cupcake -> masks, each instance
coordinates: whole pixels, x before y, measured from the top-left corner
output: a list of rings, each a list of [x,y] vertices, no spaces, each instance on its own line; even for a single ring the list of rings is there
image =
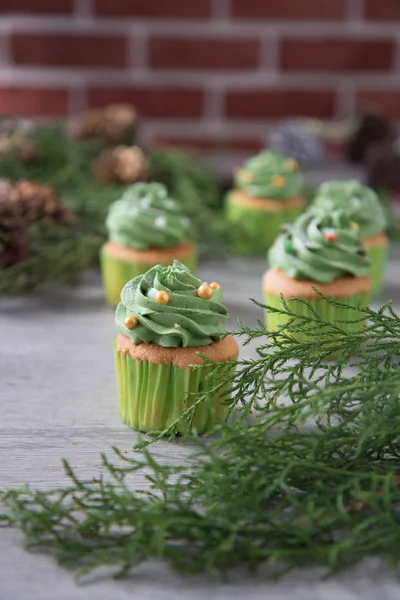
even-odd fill
[[[228,311],[222,303],[222,291],[218,283],[203,283],[193,275],[185,265],[175,260],[171,266],[156,265],[146,273],[136,277],[126,284],[121,293],[121,301],[116,310],[115,320],[118,333],[116,340],[116,363],[119,413],[124,423],[136,430],[146,432],[163,430],[173,423],[190,405],[186,400],[188,394],[206,390],[214,383],[207,380],[208,366],[200,370],[191,367],[205,362],[198,352],[213,361],[234,361],[238,355],[238,345],[234,338],[226,335],[225,327]],[[197,408],[192,427],[199,433],[204,432],[217,422],[226,418],[228,407],[225,403],[230,391],[224,388]],[[232,363],[232,375],[235,367]]]
[[[172,265],[174,258],[179,260],[194,270],[196,262],[195,246],[189,240],[190,220],[183,214],[181,206],[177,200],[170,198],[164,185],[157,183],[137,183],[127,189],[121,199],[111,205],[106,222],[109,240],[101,249],[101,263],[103,282],[106,296],[109,303],[115,306],[119,302],[121,290],[127,281],[145,272],[151,267],[158,264],[165,265]]]
[[[237,169],[234,176],[235,188],[227,195],[226,208],[227,219],[231,222],[240,224],[246,238],[237,244],[238,251],[245,253],[252,253],[260,251],[266,251],[273,243],[275,238],[279,233],[281,225],[287,222],[293,222],[305,208],[305,202],[301,195],[303,180],[296,160],[286,157],[275,151],[263,151],[257,156],[247,161],[243,168]]]
[[[356,180],[348,181],[330,181],[322,184],[318,189],[313,203],[316,208],[330,214],[333,210],[343,210],[348,215],[352,222],[352,227],[357,230],[364,244],[371,262],[370,273],[372,280],[372,294],[380,293],[383,283],[388,253],[388,238],[385,232],[387,225],[385,213],[378,196],[372,189],[362,185]]]
[[[370,300],[371,280],[369,273],[369,261],[362,243],[357,233],[351,226],[351,220],[344,212],[336,211],[326,215],[311,209],[298,218],[295,223],[286,227],[284,231],[276,240],[268,255],[270,267],[263,276],[263,291],[266,304],[276,308],[282,308],[281,295],[285,299],[290,309],[297,314],[305,314],[306,308],[297,298],[307,300],[318,315],[332,322],[340,321],[340,326],[352,333],[363,327],[363,323],[349,322],[359,317],[358,313],[352,315],[351,311],[330,305],[319,295],[318,291],[327,297],[333,297],[350,306],[367,306]],[[286,323],[288,319],[285,315],[267,311],[267,329],[274,330]]]

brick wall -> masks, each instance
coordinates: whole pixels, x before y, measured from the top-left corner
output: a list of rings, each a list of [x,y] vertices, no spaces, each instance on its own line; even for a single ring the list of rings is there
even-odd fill
[[[0,112],[34,116],[73,116],[80,110],[113,102],[133,102],[145,117],[143,133],[146,142],[160,139],[182,144],[195,143],[202,147],[215,146],[253,151],[265,142],[271,122],[278,118],[296,115],[330,118],[345,116],[359,101],[381,109],[394,118],[400,118],[400,0],[0,0]]]

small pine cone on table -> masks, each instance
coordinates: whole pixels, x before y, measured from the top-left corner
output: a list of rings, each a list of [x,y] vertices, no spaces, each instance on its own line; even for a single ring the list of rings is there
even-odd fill
[[[10,155],[17,156],[23,163],[29,163],[38,158],[38,152],[34,141],[21,133],[16,132],[9,135],[0,135],[0,157]]]
[[[136,146],[118,146],[111,150],[105,150],[94,164],[93,169],[96,179],[102,183],[110,183],[126,185],[140,181],[144,181],[148,179],[150,170],[148,161],[142,150]]]
[[[132,143],[138,124],[138,114],[133,106],[121,104],[122,105],[111,105],[102,109],[92,109],[83,114],[77,125],[77,137],[82,138],[91,138],[95,137],[102,138],[110,145],[114,145],[122,143]]]
[[[15,193],[15,202],[19,205],[23,216],[30,222],[46,218],[58,223],[69,223],[72,219],[72,215],[69,210],[65,208],[61,199],[51,187],[46,185],[22,180],[14,183]]]
[[[8,267],[23,261],[28,257],[29,251],[29,239],[28,220],[22,216],[19,206],[6,195],[7,187],[1,183],[0,186],[0,268]]]

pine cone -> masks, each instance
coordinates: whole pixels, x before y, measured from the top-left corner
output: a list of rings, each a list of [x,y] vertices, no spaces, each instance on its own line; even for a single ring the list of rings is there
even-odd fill
[[[393,144],[387,143],[375,144],[368,150],[366,157],[367,179],[368,185],[376,189],[382,189],[391,191],[400,189],[400,154],[398,150]]]
[[[48,218],[55,222],[70,222],[72,218],[72,214],[64,206],[61,200],[51,187],[41,184],[22,180],[17,182],[12,182],[3,178],[0,182],[0,210],[6,206],[11,205],[19,217],[29,222],[37,221],[41,219]]]
[[[111,105],[103,109],[94,109],[84,113],[77,126],[77,137],[83,138],[101,137],[107,142],[113,145],[123,142],[131,143],[137,127],[138,117],[137,111],[132,106],[122,104],[120,105]]]
[[[93,169],[96,178],[102,183],[131,184],[140,181],[148,180],[149,172],[149,164],[142,150],[136,146],[118,146],[112,150],[105,150],[94,164]]]
[[[23,261],[28,257],[29,251],[29,241],[28,222],[25,218],[21,216],[18,205],[10,201],[6,201],[2,194],[5,192],[5,187],[0,185],[0,256],[0,268],[4,268]]]
[[[350,162],[356,163],[360,163],[364,161],[370,148],[377,143],[390,143],[394,137],[394,130],[392,124],[385,118],[377,114],[371,113],[361,114],[361,119],[358,127],[348,141],[346,147],[346,155]]]
[[[15,155],[23,162],[27,163],[37,158],[38,154],[36,146],[33,140],[20,133],[17,132],[10,135],[0,135],[0,156],[5,155]]]

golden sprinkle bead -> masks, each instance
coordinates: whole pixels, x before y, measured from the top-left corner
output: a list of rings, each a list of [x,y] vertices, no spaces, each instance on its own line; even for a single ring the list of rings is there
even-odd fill
[[[214,291],[212,287],[208,284],[207,283],[203,283],[198,289],[197,293],[200,298],[208,300],[212,298],[214,293]]]
[[[286,165],[289,171],[295,171],[299,169],[299,166],[297,160],[292,158],[288,158],[286,162]]]
[[[359,225],[356,222],[352,221],[351,224],[351,228],[356,231],[360,230],[359,229]]]
[[[284,186],[286,182],[284,177],[282,175],[278,174],[273,176],[272,176],[271,180],[274,186],[278,188],[280,188]]]
[[[219,290],[221,287],[219,283],[217,282],[212,282],[211,284],[210,282],[210,287],[214,290]]]
[[[155,301],[159,304],[164,305],[168,303],[169,301],[169,296],[167,292],[165,291],[159,291],[155,296]]]
[[[137,317],[133,316],[135,315],[131,315],[127,317],[126,317],[124,321],[124,324],[127,329],[133,329],[137,327],[139,322],[138,321]]]

